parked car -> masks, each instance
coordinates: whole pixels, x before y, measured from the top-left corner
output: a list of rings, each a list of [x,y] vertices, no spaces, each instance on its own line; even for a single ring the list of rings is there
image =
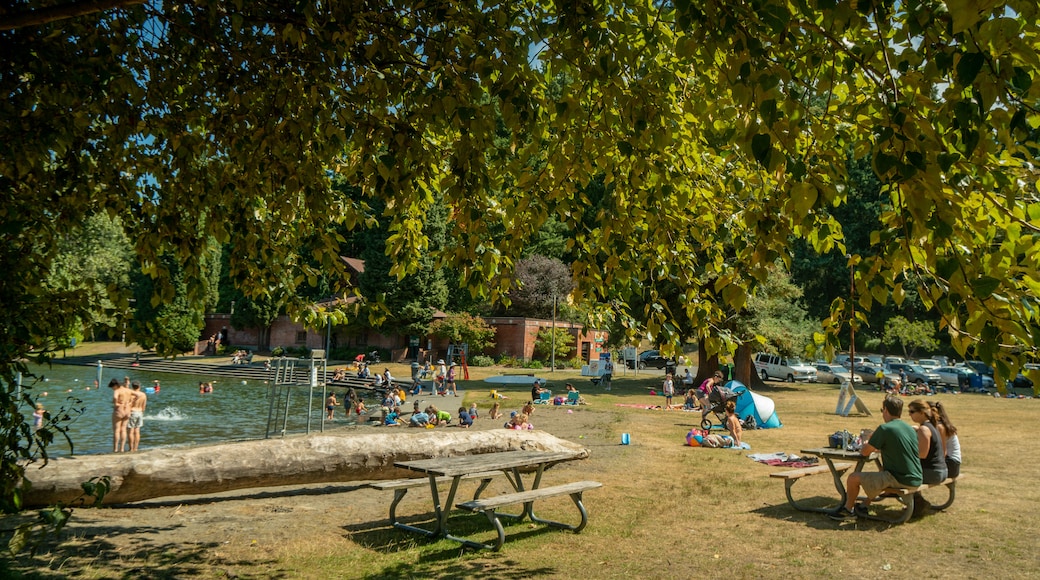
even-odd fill
[[[855,372],[862,380],[866,384],[876,384],[881,385],[886,384],[891,381],[899,381],[899,373],[890,370],[886,372],[882,367],[869,364],[860,364],[855,367]],[[880,380],[877,373],[881,370],[883,375]]]
[[[869,364],[865,356],[856,355],[854,361],[857,366],[863,364]],[[850,360],[846,354],[840,364],[848,369],[851,367]]]
[[[884,358],[884,365],[891,365],[897,363],[906,363],[907,361],[903,357],[895,356],[888,356]]]
[[[937,368],[933,371],[940,376],[939,385],[949,387],[960,388],[967,391],[973,391],[988,392],[996,387],[993,378],[986,375],[981,375],[969,367],[963,366],[945,366]],[[977,380],[981,387],[971,387],[974,375],[981,378]]]
[[[666,367],[671,359],[662,356],[658,350],[648,350],[640,353],[635,361],[627,361],[628,368],[637,368],[641,370],[648,368],[655,368],[662,369]]]
[[[891,363],[888,368],[898,374],[902,372],[906,372],[906,381],[914,383],[926,383],[931,386],[937,386],[941,378],[937,373],[930,371],[919,365],[906,363]]]
[[[837,384],[850,381],[850,370],[838,364],[819,363],[815,364],[816,372],[816,383],[829,383]],[[855,384],[863,383],[861,377],[855,375],[853,379]]]
[[[917,364],[927,370],[933,370],[942,366],[947,366],[942,364],[941,364],[939,360],[926,358],[924,359],[918,359]]]
[[[970,360],[955,366],[966,366],[972,369],[977,373],[988,376],[993,377],[995,373],[993,368],[982,361],[974,360]]]
[[[1007,388],[1020,389],[1027,389],[1032,390],[1034,384],[1032,380],[1020,373],[1018,373],[1014,379],[1008,381]]]
[[[816,368],[803,362],[796,357],[787,357],[766,353],[757,353],[753,360],[757,372],[763,380],[767,380],[771,377],[791,382],[798,381],[816,382]]]

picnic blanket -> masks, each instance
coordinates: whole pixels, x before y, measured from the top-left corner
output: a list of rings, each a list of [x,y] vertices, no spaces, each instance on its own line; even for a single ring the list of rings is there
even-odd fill
[[[751,454],[747,456],[757,462],[772,466],[781,466],[797,468],[815,466],[818,462],[818,457],[812,456],[804,457],[792,454],[781,452],[766,454]]]
[[[674,406],[670,409],[666,409],[664,406],[660,405],[635,404],[615,403],[616,406],[623,407],[644,409],[651,410],[669,410],[671,411],[700,412],[700,410],[685,409],[680,406]]]

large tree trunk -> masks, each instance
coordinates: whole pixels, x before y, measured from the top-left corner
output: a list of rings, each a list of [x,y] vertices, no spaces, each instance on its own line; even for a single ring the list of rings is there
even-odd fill
[[[749,345],[743,344],[738,346],[734,358],[734,378],[745,385],[750,389],[755,390],[767,386],[758,374],[752,361],[752,353]]]
[[[578,451],[584,459],[589,453],[587,449],[544,432],[503,430],[480,431],[414,430],[403,427],[381,429],[375,433],[326,434],[241,442],[186,448],[160,448],[133,454],[112,454],[51,459],[43,468],[29,467],[25,476],[32,482],[23,499],[24,507],[53,505],[60,502],[69,505],[82,495],[81,483],[95,477],[111,477],[111,489],[104,499],[106,505],[174,495],[208,494],[238,489],[300,484],[385,479],[415,476],[413,472],[393,467],[394,462],[432,457],[464,455],[523,449],[543,451]]]
[[[720,368],[717,354],[709,356],[704,345],[705,341],[701,338],[698,342],[698,357],[697,374],[694,380],[694,385],[698,386],[705,380],[713,375]]]

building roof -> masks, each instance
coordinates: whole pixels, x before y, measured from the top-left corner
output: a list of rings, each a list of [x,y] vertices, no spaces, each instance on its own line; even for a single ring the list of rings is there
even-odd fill
[[[344,256],[340,256],[341,260],[345,263],[347,267],[355,273],[360,274],[364,273],[365,269],[365,265],[364,261],[357,258],[353,258]]]

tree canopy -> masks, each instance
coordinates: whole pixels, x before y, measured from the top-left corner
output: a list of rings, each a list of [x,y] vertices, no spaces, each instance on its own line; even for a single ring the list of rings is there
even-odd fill
[[[174,300],[176,282],[183,281],[189,304],[206,294],[203,259],[210,239],[235,246],[228,272],[251,297],[271,296],[275,305],[310,321],[325,314],[297,296],[296,287],[341,274],[339,232],[384,224],[390,275],[402,278],[417,270],[421,256],[458,267],[473,292],[494,300],[510,290],[512,270],[534,232],[550,221],[565,227],[578,300],[608,304],[615,315],[638,322],[631,331],[667,339],[671,312],[654,304],[655,284],[684,288],[685,318],[694,326],[709,327],[743,305],[777,258],[789,264],[791,239],[801,239],[819,253],[845,255],[844,230],[830,212],[847,201],[846,156],[870,160],[885,200],[879,227],[869,234],[873,254],[851,256],[860,308],[903,298],[911,283],[962,352],[972,349],[1005,376],[1018,355],[1038,352],[1040,204],[1034,184],[1038,111],[1038,13],[1033,1],[890,0],[632,3],[610,0],[558,4],[536,0],[467,4],[422,0],[378,2],[196,2],[71,3],[116,8],[55,14],[41,1],[19,2],[0,11],[0,260],[8,277],[0,283],[3,302],[17,305],[4,320],[6,360],[50,342],[60,322],[91,308],[74,295],[47,301],[37,284],[54,257],[54,241],[68,228],[102,212],[123,223],[160,300]],[[425,214],[437,203],[448,208],[453,243],[432,249],[423,228]],[[832,336],[847,322],[846,305],[839,299],[828,322]],[[645,297],[636,313],[625,305],[629,296]],[[332,186],[338,178],[354,185],[347,191]]]

